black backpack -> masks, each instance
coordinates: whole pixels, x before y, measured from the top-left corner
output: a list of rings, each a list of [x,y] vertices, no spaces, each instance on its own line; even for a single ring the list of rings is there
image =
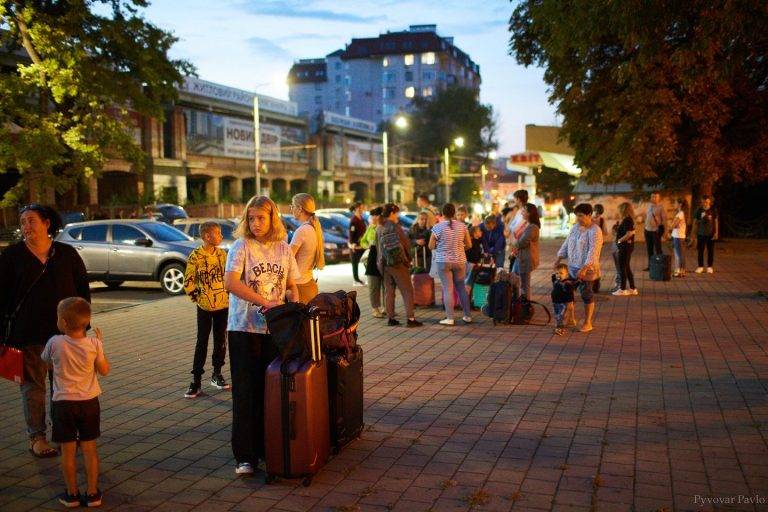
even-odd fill
[[[357,335],[357,328],[360,317],[360,310],[356,300],[356,291],[347,292],[340,290],[333,293],[320,293],[308,302],[310,312],[316,315],[320,321],[321,342],[323,350],[332,351],[343,350],[348,354],[356,347]]]
[[[514,300],[511,309],[511,314],[510,323],[517,325],[535,325],[544,326],[548,325],[551,320],[551,314],[545,305],[519,297]],[[542,324],[538,323],[534,324],[533,319],[535,315],[534,305],[540,306],[546,314],[547,318],[546,322]]]
[[[483,308],[483,312],[489,317],[493,319],[494,325],[501,323],[510,323],[512,305],[515,299],[515,291],[511,283],[506,281],[498,281],[491,284],[488,293],[487,303]]]

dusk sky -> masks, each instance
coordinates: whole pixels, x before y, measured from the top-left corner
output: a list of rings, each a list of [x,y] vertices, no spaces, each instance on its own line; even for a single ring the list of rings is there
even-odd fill
[[[145,15],[156,24],[174,33],[180,40],[174,48],[172,57],[189,59],[197,67],[200,78],[284,99],[288,98],[286,75],[294,61],[301,58],[317,58],[344,47],[354,37],[374,37],[381,33],[407,29],[410,24],[436,24],[439,36],[454,36],[454,43],[479,64],[482,78],[481,101],[492,105],[499,119],[498,137],[500,156],[524,150],[524,124],[556,124],[555,108],[549,104],[541,69],[520,67],[507,52],[509,36],[507,22],[513,7],[508,0],[486,0],[479,2],[444,0],[371,1],[367,0],[224,0],[213,2],[206,0],[154,0]]]

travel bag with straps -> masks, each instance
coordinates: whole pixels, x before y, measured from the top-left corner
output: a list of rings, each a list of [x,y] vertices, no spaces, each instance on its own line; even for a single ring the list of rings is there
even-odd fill
[[[360,310],[356,300],[356,291],[347,292],[340,290],[332,293],[326,292],[317,294],[307,305],[315,308],[315,313],[318,317],[320,326],[321,344],[324,351],[342,351],[347,354],[351,353],[357,342],[357,329],[360,318]]]
[[[408,263],[408,259],[406,255],[398,233],[398,227],[395,223],[389,222],[382,227],[381,232],[376,235],[380,238],[381,253],[382,260],[385,266],[395,266]]]
[[[551,314],[548,308],[543,304],[520,297],[513,283],[508,280],[501,280],[493,283],[489,290],[487,303],[482,309],[483,313],[492,319],[494,324],[533,325],[546,326],[551,320]],[[535,315],[535,306],[539,306],[544,310],[547,320],[543,323],[534,323],[533,319]]]

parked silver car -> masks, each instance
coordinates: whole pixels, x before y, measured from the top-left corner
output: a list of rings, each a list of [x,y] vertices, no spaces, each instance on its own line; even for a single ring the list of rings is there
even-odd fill
[[[102,281],[111,288],[118,288],[125,280],[138,281],[158,281],[165,292],[172,295],[177,295],[183,293],[185,267],[188,256],[200,243],[179,230],[162,222],[147,220],[112,219],[106,220],[75,223],[66,226],[59,234],[56,239],[61,242],[73,245],[84,261],[90,281]]]
[[[222,242],[219,247],[227,251],[235,241],[235,237],[234,233],[237,227],[237,223],[228,219],[214,218],[187,218],[185,219],[178,219],[173,222],[173,226],[178,229],[197,240],[201,239],[200,230],[200,226],[205,222],[214,222],[220,225],[222,236]]]

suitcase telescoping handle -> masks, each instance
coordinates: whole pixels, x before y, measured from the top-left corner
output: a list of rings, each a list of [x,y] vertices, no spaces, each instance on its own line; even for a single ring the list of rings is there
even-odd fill
[[[310,331],[311,353],[312,361],[319,362],[322,358],[321,341],[320,322],[318,316],[312,316],[310,319]]]

